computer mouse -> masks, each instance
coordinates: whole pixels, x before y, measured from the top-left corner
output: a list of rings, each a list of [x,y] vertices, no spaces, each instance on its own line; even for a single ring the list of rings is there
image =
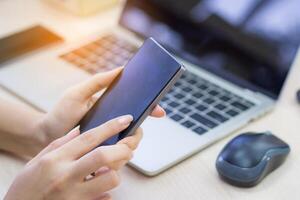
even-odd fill
[[[277,168],[282,164],[289,153],[290,152],[290,148],[288,144],[277,137],[270,132],[256,133],[249,133],[251,132],[239,135],[231,140],[222,150],[218,156],[216,162],[216,167],[219,174],[222,179],[231,184],[242,187],[251,187],[257,185],[266,176],[271,172]]]

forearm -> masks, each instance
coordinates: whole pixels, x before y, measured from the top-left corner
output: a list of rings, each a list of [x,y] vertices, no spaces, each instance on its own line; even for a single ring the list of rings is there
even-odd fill
[[[34,144],[40,143],[41,146],[43,142],[43,135],[38,133],[38,124],[43,114],[27,106],[20,104],[0,99],[0,149],[11,152],[21,155],[30,155],[38,152],[33,152],[35,148],[39,149],[38,145],[35,147]]]

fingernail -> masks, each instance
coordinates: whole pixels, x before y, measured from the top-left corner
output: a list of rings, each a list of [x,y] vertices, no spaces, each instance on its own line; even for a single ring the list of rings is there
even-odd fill
[[[123,70],[124,66],[119,66],[121,67],[118,67],[112,70],[113,71],[118,71]]]
[[[110,168],[106,167],[101,167],[101,168],[97,170],[96,174],[102,174],[106,173],[110,171]]]
[[[165,117],[166,116],[166,112],[163,108],[163,116],[161,117]]]
[[[79,133],[80,131],[80,126],[78,126],[74,128],[66,135],[75,135]]]
[[[132,121],[133,120],[133,116],[131,115],[125,115],[121,117],[118,119],[118,121],[121,125],[125,126],[129,125]]]

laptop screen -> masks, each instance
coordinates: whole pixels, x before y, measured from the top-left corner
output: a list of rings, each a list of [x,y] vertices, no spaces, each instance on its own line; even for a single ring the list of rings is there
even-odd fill
[[[178,56],[228,80],[243,87],[253,90],[261,92],[273,98],[277,98],[297,52],[298,47],[300,43],[300,14],[299,10],[300,0],[186,0],[182,1],[166,0],[128,0],[126,4],[120,19],[120,24],[124,27],[136,33],[144,38],[152,36],[161,43],[169,50]]]

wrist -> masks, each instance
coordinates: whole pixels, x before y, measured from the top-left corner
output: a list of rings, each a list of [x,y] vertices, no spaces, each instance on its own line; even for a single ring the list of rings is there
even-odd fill
[[[50,143],[51,141],[45,125],[45,118],[46,114],[44,113],[40,113],[35,119],[31,125],[30,129],[29,127],[31,138],[34,142],[36,146],[40,150],[42,149]]]
[[[0,149],[10,152],[22,157],[26,158],[30,158],[40,152],[47,144],[45,135],[39,124],[43,117],[43,113],[31,113],[31,115],[28,115],[27,118],[23,118],[21,122],[24,123],[20,126],[17,125],[21,123],[16,123],[16,125],[11,127],[9,131],[3,130],[0,136]]]
[[[31,133],[34,135],[32,136],[36,141],[37,143],[43,146],[46,146],[50,141],[50,140],[46,124],[45,123],[45,115],[47,114],[43,114],[38,118],[36,119],[32,125],[32,129]]]

